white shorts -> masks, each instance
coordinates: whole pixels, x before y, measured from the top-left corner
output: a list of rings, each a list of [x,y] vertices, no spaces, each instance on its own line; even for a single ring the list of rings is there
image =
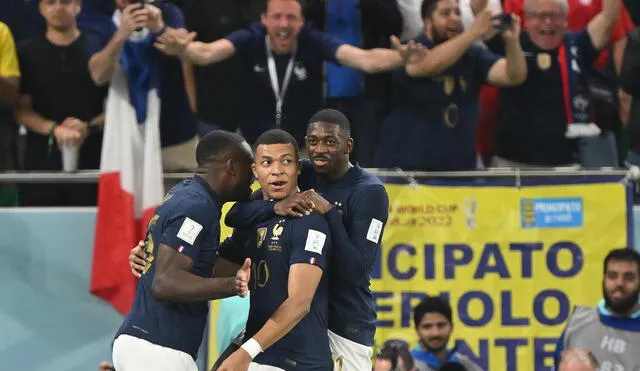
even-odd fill
[[[330,347],[334,364],[334,371],[357,371],[372,370],[372,362],[373,352],[372,348],[355,342],[342,337],[328,330],[328,332]]]
[[[252,362],[251,362],[247,371],[286,371],[280,368],[268,365],[264,365]]]
[[[127,335],[120,335],[115,340],[113,345],[112,358],[114,366],[117,371],[145,371],[149,370],[160,371],[198,371],[198,367],[193,359],[189,354],[173,349],[154,344],[142,339]]]

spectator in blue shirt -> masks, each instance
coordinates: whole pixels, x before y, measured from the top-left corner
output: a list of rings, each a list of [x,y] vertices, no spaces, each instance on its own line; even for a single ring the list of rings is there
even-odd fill
[[[391,70],[402,65],[415,49],[405,46],[402,50],[378,49],[364,50],[338,41],[305,24],[299,0],[269,0],[260,22],[249,28],[237,31],[224,38],[211,43],[193,42],[195,35],[182,30],[164,33],[158,40],[157,47],[166,54],[179,56],[183,60],[199,65],[205,65],[220,62],[237,54],[241,56],[243,67],[247,73],[253,75],[250,85],[245,87],[251,103],[247,109],[249,118],[241,130],[248,142],[253,143],[261,133],[274,127],[279,127],[289,132],[301,143],[304,139],[307,120],[323,105],[323,61],[337,63],[369,73]]]
[[[518,38],[520,30],[519,23],[515,19],[512,26],[501,33],[508,47],[505,59],[501,58],[475,42],[494,29],[493,14],[490,9],[476,9],[478,16],[469,30],[463,32],[460,8],[456,0],[424,0],[421,10],[425,25],[425,33],[415,40],[431,49],[431,53],[415,63],[408,64],[406,69],[394,72],[393,101],[391,111],[383,123],[380,146],[376,162],[378,167],[423,171],[455,171],[474,170],[476,166],[475,127],[478,120],[478,100],[480,87],[486,83],[497,85],[518,85],[527,77],[525,60]]]

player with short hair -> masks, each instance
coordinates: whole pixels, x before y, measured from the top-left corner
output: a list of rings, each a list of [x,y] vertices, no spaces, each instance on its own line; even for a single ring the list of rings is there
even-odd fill
[[[252,259],[250,308],[244,344],[222,363],[219,370],[331,370],[332,366],[327,329],[328,294],[329,290],[326,270],[329,264],[331,241],[328,224],[320,214],[312,213],[301,218],[273,216],[269,219],[246,228],[234,230],[233,234],[223,243],[219,251],[220,268],[234,273],[246,258]],[[288,133],[277,128],[261,134],[254,145],[255,162],[252,166],[254,174],[261,186],[264,200],[281,200],[298,192],[299,158],[297,141]]]
[[[328,325],[330,344],[336,370],[359,371],[371,369],[376,321],[376,308],[370,289],[370,275],[380,248],[384,225],[387,223],[389,200],[384,186],[378,178],[349,161],[349,155],[353,149],[353,140],[350,136],[350,122],[341,112],[331,109],[323,109],[312,116],[307,129],[306,144],[312,165],[308,163],[312,173],[308,180],[315,191],[295,194],[281,201],[257,201],[237,203],[227,215],[226,220],[227,225],[241,227],[280,215],[303,215],[313,211],[324,215],[331,232],[333,250],[329,272],[329,321]]]
[[[198,169],[193,177],[182,182],[170,190],[148,224],[144,248],[148,258],[137,287],[133,305],[116,335],[113,347],[113,364],[118,371],[140,370],[197,371],[195,360],[202,338],[208,315],[208,301],[235,295],[246,295],[250,261],[246,262],[242,269],[231,272],[226,276],[216,275],[212,277],[220,238],[219,222],[223,203],[230,201],[248,199],[253,179],[250,167],[252,156],[249,146],[239,135],[222,131],[214,131],[203,137],[197,147],[196,154]]]
[[[369,287],[372,268],[380,249],[384,226],[387,222],[389,201],[384,185],[378,178],[349,161],[349,155],[353,148],[349,121],[341,112],[331,109],[322,109],[310,119],[307,131],[307,150],[312,161],[306,161],[303,171],[312,171],[308,176],[302,176],[306,186],[313,186],[316,192],[296,193],[282,200],[262,200],[236,203],[225,219],[226,224],[238,228],[248,228],[255,224],[275,217],[290,215],[299,217],[314,211],[324,215],[331,231],[333,249],[330,270],[329,321],[328,325],[331,350],[336,370],[351,371],[369,370],[372,364],[374,338],[376,327],[376,315],[375,304]],[[129,261],[133,272],[146,257],[140,247],[133,247]],[[229,348],[238,347],[232,343]],[[223,357],[230,352],[225,350]]]

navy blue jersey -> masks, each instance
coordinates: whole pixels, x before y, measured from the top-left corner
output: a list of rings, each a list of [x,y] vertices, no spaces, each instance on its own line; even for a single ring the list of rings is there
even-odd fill
[[[299,143],[303,143],[306,132],[306,123],[311,116],[323,106],[323,70],[325,61],[337,63],[336,52],[343,43],[306,24],[298,35],[293,71],[284,97],[281,128],[292,134]],[[276,126],[276,103],[269,75],[265,39],[267,35],[266,28],[259,21],[249,28],[236,31],[227,36],[228,41],[232,42],[246,72],[250,76],[249,85],[244,88],[245,93],[252,104],[247,109],[248,118],[245,126],[240,128],[250,145],[264,132]],[[280,86],[283,82],[285,74],[291,55],[273,54]]]
[[[329,272],[330,295],[329,302],[329,329],[336,334],[363,345],[373,346],[376,324],[376,307],[370,289],[370,275],[381,244],[383,230],[388,218],[388,196],[382,182],[376,177],[355,165],[338,181],[329,183],[314,175],[308,178],[315,180],[314,189],[335,206],[325,217],[331,232],[333,250]],[[239,226],[274,217],[273,202],[263,201],[236,203],[225,219],[228,225]]]
[[[393,102],[389,113],[383,122],[380,149],[377,154],[376,166],[383,168],[393,168],[398,167],[404,170],[429,171],[453,171],[472,170],[476,168],[475,131],[479,113],[479,89],[486,81],[490,70],[499,57],[481,46],[473,45],[448,69],[436,77],[410,77],[403,68],[393,72]],[[424,35],[415,40],[429,48],[435,47]]]
[[[242,265],[246,256],[252,259],[252,268],[250,284],[250,309],[247,323],[245,339],[249,339],[259,331],[278,308],[288,297],[288,283],[290,266],[301,263],[316,265],[326,271],[331,253],[331,237],[326,220],[320,214],[313,214],[300,218],[287,218],[275,217],[241,231],[236,230],[222,245],[219,251],[219,256]],[[313,299],[310,312],[285,336],[254,359],[256,363],[274,366],[288,370],[332,370],[332,364],[327,331],[328,323],[328,279],[324,272]]]
[[[201,177],[195,176],[191,179],[185,180],[170,190],[149,223],[145,243],[145,251],[151,257],[138,283],[133,306],[116,335],[125,334],[146,340],[152,343],[188,353],[195,359],[201,342],[208,314],[208,302],[159,302],[153,298],[151,289],[155,270],[155,259],[157,255],[157,246],[163,244],[173,248],[192,259],[194,263],[190,272],[201,277],[211,277],[220,240],[220,229],[219,224],[222,204],[218,201],[215,193]]]

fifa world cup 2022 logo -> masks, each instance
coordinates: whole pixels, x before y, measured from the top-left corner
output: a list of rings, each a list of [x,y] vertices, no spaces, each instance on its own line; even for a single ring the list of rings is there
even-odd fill
[[[467,226],[470,228],[476,228],[477,223],[476,222],[476,214],[478,206],[478,203],[476,199],[471,197],[468,197],[463,200],[462,204],[462,208],[465,214]]]

